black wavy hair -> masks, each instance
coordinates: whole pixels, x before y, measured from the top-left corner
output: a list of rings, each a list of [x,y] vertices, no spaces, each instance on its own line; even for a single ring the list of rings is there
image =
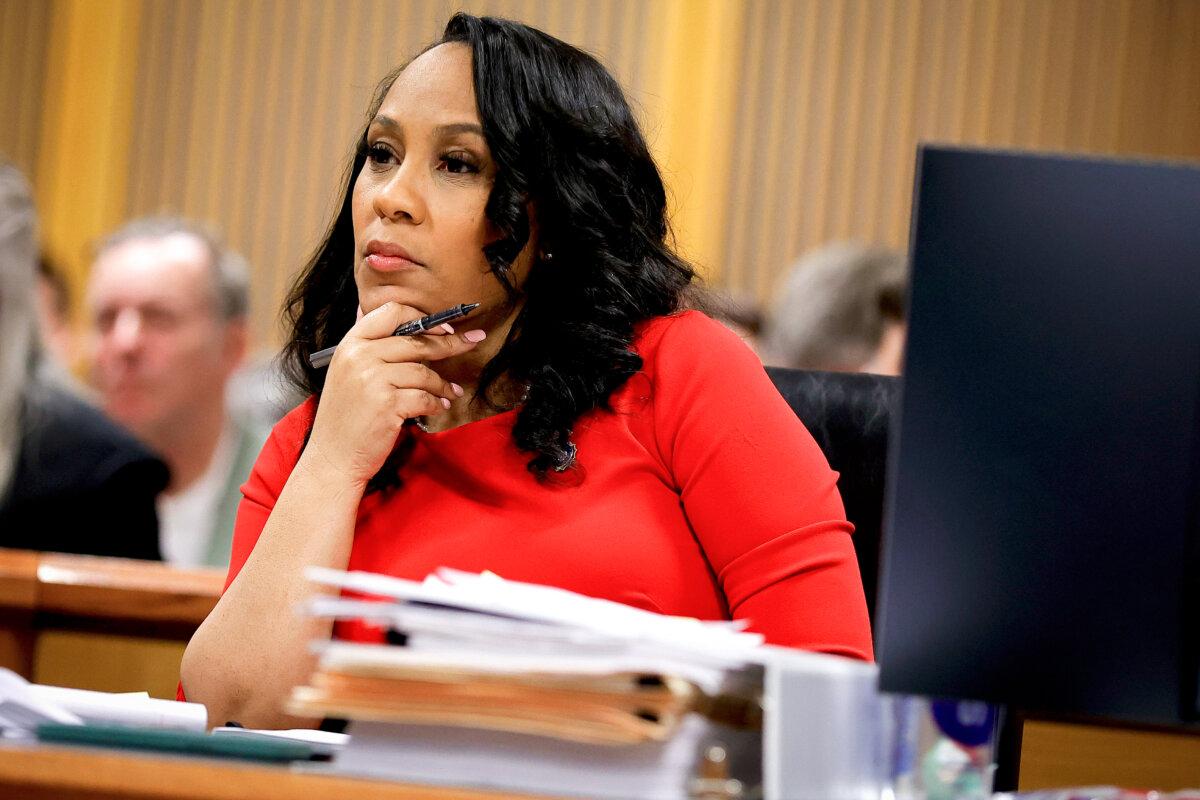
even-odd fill
[[[540,479],[573,463],[572,429],[579,417],[592,409],[607,408],[610,396],[643,366],[630,346],[637,323],[681,309],[695,273],[670,247],[664,184],[619,84],[595,58],[535,28],[508,20],[458,13],[449,20],[439,44],[457,42],[472,48],[475,97],[484,135],[498,170],[484,211],[500,236],[483,248],[492,273],[506,290],[511,302],[525,299],[504,344],[484,369],[476,399],[499,411],[505,407],[496,381],[525,389],[512,434],[517,448],[533,455],[527,466]],[[325,373],[308,365],[308,353],[336,344],[356,320],[357,296],[351,264],[354,244],[351,210],[352,184],[365,163],[367,150],[365,126],[347,177],[341,207],[325,239],[294,283],[283,310],[292,332],[284,351],[285,366],[293,382],[303,391],[320,395]],[[530,240],[530,206],[536,218],[539,248],[524,287],[512,282],[511,264]],[[373,489],[395,485],[392,478],[412,444],[402,441],[373,483]],[[372,119],[402,68],[392,71],[379,85],[367,119]]]

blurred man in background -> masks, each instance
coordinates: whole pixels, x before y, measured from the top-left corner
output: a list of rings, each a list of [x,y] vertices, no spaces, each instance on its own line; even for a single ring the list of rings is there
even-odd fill
[[[157,451],[170,468],[171,482],[159,500],[160,544],[164,560],[180,566],[226,566],[241,487],[265,438],[265,431],[232,418],[226,409],[225,386],[243,359],[247,348],[248,275],[244,262],[201,227],[181,219],[157,218],[133,221],[108,237],[98,248],[87,286],[93,382],[105,411]]]
[[[840,243],[814,250],[797,261],[785,277],[768,314],[763,333],[763,357],[767,364],[813,370],[867,372],[889,375],[900,375],[906,327],[907,263],[901,253],[857,243]]]

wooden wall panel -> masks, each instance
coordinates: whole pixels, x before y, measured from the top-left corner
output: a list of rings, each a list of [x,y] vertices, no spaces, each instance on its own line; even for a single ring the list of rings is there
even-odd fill
[[[0,155],[15,164],[33,182],[36,178],[37,154],[37,140],[42,124],[41,103],[52,6],[48,3],[29,3],[24,0],[0,0],[0,107],[3,120],[0,124]]]
[[[77,284],[85,279],[87,244],[122,222],[121,205],[128,192],[133,136],[132,121],[136,100],[137,53],[142,9],[140,0],[108,0],[102,4],[84,0],[53,0],[43,64],[44,73],[39,98],[41,120],[36,141],[36,165],[33,184],[43,248],[59,264],[68,280]]]
[[[730,226],[724,254],[723,282],[737,293],[765,299],[779,274],[803,251],[830,240],[854,238],[906,247],[913,164],[917,142],[931,141],[1046,150],[1200,158],[1200,4],[1191,0],[908,0],[831,0],[794,3],[786,0],[752,0],[742,66],[746,92],[738,104],[735,164],[741,169],[728,202]]]
[[[781,271],[801,252],[832,239],[858,238],[902,247],[906,244],[914,151],[921,140],[1054,150],[1200,158],[1200,2],[1193,0],[472,0],[247,0],[135,0],[141,7],[132,119],[95,122],[129,129],[132,141],[127,188],[112,217],[172,212],[210,221],[249,259],[253,270],[254,337],[263,346],[279,342],[278,313],[285,287],[321,236],[332,211],[355,134],[376,81],[392,66],[436,37],[451,12],[459,8],[529,21],[598,55],[625,85],[669,184],[681,243],[717,283],[747,296],[766,299]],[[0,127],[0,148],[30,172],[39,195],[63,193],[34,174],[46,115],[42,96],[54,10],[73,7],[65,0],[43,3],[0,0],[0,107],[14,110]],[[43,208],[70,208],[70,198],[55,198]]]

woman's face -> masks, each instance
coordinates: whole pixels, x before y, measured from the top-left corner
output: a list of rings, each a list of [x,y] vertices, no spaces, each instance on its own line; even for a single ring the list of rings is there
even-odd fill
[[[471,50],[464,44],[452,43],[437,46],[414,60],[395,80],[367,131],[368,157],[353,186],[352,212],[355,241],[354,271],[360,304],[364,314],[391,300],[430,314],[461,303],[482,303],[469,325],[492,330],[515,317],[516,312],[482,252],[483,245],[499,237],[484,213],[496,171],[483,134],[473,89]],[[520,288],[527,274],[534,241],[530,243],[512,266],[512,281]]]

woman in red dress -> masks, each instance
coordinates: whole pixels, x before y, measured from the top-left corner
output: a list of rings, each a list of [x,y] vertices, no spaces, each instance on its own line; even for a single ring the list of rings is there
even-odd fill
[[[302,576],[307,565],[368,570],[419,580],[441,565],[560,587],[665,613],[711,619],[743,618],[774,643],[870,659],[868,616],[834,472],[745,345],[723,327],[685,305],[694,271],[669,248],[665,188],[620,87],[594,57],[521,23],[459,14],[450,20],[441,41],[383,80],[359,143],[340,212],[289,298],[288,365],[311,398],[278,424],[243,489],[226,592],[185,653],[181,678],[189,699],[207,703],[213,723],[234,719],[253,728],[305,724],[282,714],[283,699],[313,667],[308,642],[332,635],[371,641],[372,630],[298,618],[294,608],[312,591]],[[424,336],[392,337],[398,324],[462,303],[481,304],[465,319]],[[335,344],[338,349],[326,371],[309,366],[308,354]]]

